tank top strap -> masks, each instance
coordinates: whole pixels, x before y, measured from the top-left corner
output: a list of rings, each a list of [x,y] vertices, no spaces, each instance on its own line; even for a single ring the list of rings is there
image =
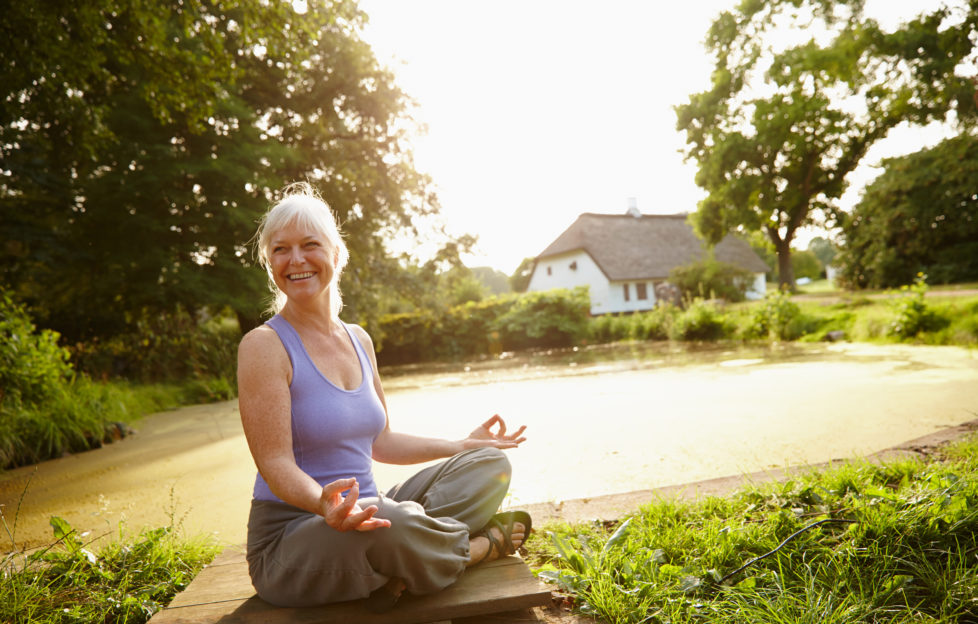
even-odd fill
[[[361,365],[364,382],[372,380],[373,374],[371,361],[366,353],[365,349],[357,337],[352,330],[350,324],[344,322],[343,325],[347,332],[352,342]]]
[[[304,346],[296,330],[280,315],[276,314],[266,322],[278,335],[286,351],[294,372],[297,365],[297,355],[304,352]]]

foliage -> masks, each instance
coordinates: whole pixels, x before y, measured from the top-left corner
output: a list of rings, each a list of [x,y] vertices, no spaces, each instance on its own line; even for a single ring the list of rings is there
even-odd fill
[[[579,342],[587,335],[589,318],[590,300],[586,286],[571,290],[559,289],[548,291],[527,293],[517,298],[512,306],[494,322],[493,328],[500,332],[503,348],[507,350],[517,350],[530,348],[571,346]]]
[[[710,90],[690,96],[689,102],[677,107],[678,129],[686,133],[686,157],[699,163],[696,183],[709,192],[692,217],[698,232],[715,244],[730,230],[764,230],[778,252],[780,284],[794,286],[790,246],[799,228],[820,218],[830,222],[838,217],[838,200],[846,188],[846,179],[861,161],[869,147],[886,136],[889,130],[902,122],[920,123],[943,118],[952,109],[958,122],[972,121],[976,106],[970,81],[954,69],[972,56],[978,11],[972,2],[965,7],[943,7],[886,33],[875,20],[864,15],[862,0],[754,0],[722,13],[712,24],[705,42],[715,61]],[[786,32],[825,32],[785,46]]]
[[[72,372],[68,361],[69,353],[58,345],[58,333],[48,330],[37,331],[25,308],[15,303],[6,291],[0,290],[0,402],[5,399],[18,403],[35,404],[50,400],[59,393]]]
[[[809,242],[808,251],[811,251],[816,257],[823,270],[831,265],[838,253],[836,246],[829,240],[820,236],[816,236]]]
[[[230,392],[214,397],[210,400],[229,399],[236,395],[236,362],[237,346],[241,335],[235,319],[227,317],[216,317],[200,322],[183,309],[178,308],[169,313],[145,314],[131,322],[134,330],[107,339],[75,344],[71,349],[73,362],[79,371],[101,379],[123,379],[144,384],[155,383],[176,383],[188,380],[209,380],[216,386],[227,385]]]
[[[824,271],[823,266],[814,252],[810,250],[802,250],[804,251],[793,250],[791,256],[792,269],[795,279],[806,278],[810,280],[818,279]]]
[[[919,272],[927,273],[937,284],[978,279],[978,194],[978,142],[973,135],[965,134],[908,156],[883,160],[884,172],[870,184],[848,218],[841,222],[845,244],[841,259],[841,277],[846,284],[855,287],[884,288],[907,283]]]
[[[586,339],[589,331],[589,300],[586,289],[580,288],[572,291],[560,290],[538,293],[493,297],[440,310],[430,310],[384,315],[379,322],[378,361],[384,365],[440,360],[455,360],[468,357],[499,354],[503,350],[509,351],[535,348],[571,346]]]
[[[754,338],[769,338],[773,340],[795,340],[803,333],[801,326],[802,315],[800,307],[791,300],[787,292],[779,289],[768,293],[760,303],[752,308],[752,318],[746,334]]]
[[[67,623],[94,622],[138,624],[147,621],[183,589],[218,550],[215,543],[201,539],[184,539],[176,536],[172,527],[144,531],[137,538],[108,544],[95,555],[72,527],[60,517],[51,517],[56,542],[49,547],[29,555],[9,554],[0,563],[0,621],[15,624],[33,622]]]
[[[673,320],[669,333],[670,339],[688,341],[706,341],[719,340],[730,336],[733,332],[733,325],[714,302],[696,298]]]
[[[126,434],[127,424],[146,413],[185,404],[234,396],[234,389],[216,378],[202,378],[171,386],[134,387],[119,383],[96,383],[85,374],[76,372],[69,361],[69,351],[57,345],[57,335],[49,330],[37,331],[25,309],[0,288],[0,469],[36,462],[101,446]],[[187,356],[186,352],[174,356]]]
[[[912,286],[904,285],[901,289],[902,296],[895,300],[894,305],[896,316],[889,328],[889,333],[903,339],[916,337],[923,332],[933,331],[940,328],[948,323],[927,306],[925,299],[928,288],[926,281],[927,276],[919,272]]]
[[[512,292],[510,285],[508,276],[501,272],[491,267],[475,267],[470,270],[474,277],[482,284],[489,295],[504,295]]]
[[[704,298],[717,298],[732,302],[744,301],[746,291],[752,283],[752,274],[748,271],[731,264],[718,261],[710,254],[706,254],[703,259],[684,265],[675,267],[670,273],[668,281],[680,289],[683,298],[689,300],[697,297]]]
[[[226,3],[174,0],[142,5],[117,0],[85,2],[11,3],[5,7],[0,58],[6,92],[0,100],[0,200],[4,216],[4,245],[0,247],[0,277],[32,310],[40,325],[56,329],[71,342],[128,333],[144,316],[231,308],[245,331],[257,323],[266,293],[265,278],[246,246],[262,213],[284,184],[308,178],[338,215],[352,256],[342,284],[349,318],[369,322],[378,312],[379,285],[393,283],[398,268],[386,243],[396,235],[412,231],[414,218],[429,215],[438,209],[426,177],[416,172],[405,142],[414,129],[408,114],[409,102],[360,36],[366,18],[352,0],[311,1],[301,14],[290,3],[247,0]]]
[[[514,272],[509,278],[510,289],[514,292],[519,293],[523,293],[527,291],[532,274],[536,259],[532,257],[528,257],[523,259],[520,264]]]
[[[601,343],[629,340],[669,340],[677,316],[682,312],[678,308],[668,305],[657,305],[653,310],[624,315],[612,314],[602,315],[592,319],[590,323],[589,339],[594,342]]]
[[[728,498],[703,498],[693,501],[664,500],[651,503],[607,532],[590,525],[552,526],[548,538],[532,537],[529,545],[539,576],[559,586],[580,612],[611,622],[738,622],[971,621],[978,618],[978,564],[973,555],[978,546],[978,469],[974,452],[950,453],[944,461],[901,460],[883,464],[853,463],[794,477],[787,482],[747,487]]]

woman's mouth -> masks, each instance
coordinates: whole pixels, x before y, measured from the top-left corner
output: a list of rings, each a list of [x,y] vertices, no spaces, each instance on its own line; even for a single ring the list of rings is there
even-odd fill
[[[306,279],[311,277],[316,274],[313,272],[303,272],[301,273],[295,273],[287,275],[287,279],[294,281]]]

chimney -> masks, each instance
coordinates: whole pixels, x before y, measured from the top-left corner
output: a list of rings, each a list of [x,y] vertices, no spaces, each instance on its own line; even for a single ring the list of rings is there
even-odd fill
[[[628,208],[626,214],[635,218],[639,218],[643,215],[639,210],[637,204],[637,197],[628,197]]]

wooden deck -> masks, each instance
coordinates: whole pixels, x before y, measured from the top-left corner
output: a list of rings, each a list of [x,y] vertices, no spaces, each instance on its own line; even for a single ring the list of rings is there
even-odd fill
[[[477,566],[467,571],[455,584],[436,594],[418,597],[409,595],[402,598],[392,611],[384,614],[372,614],[365,609],[360,600],[313,608],[284,608],[272,606],[258,598],[249,578],[243,548],[230,548],[222,553],[191,582],[187,589],[176,596],[169,606],[151,619],[150,624],[308,624],[416,624],[447,621],[502,612],[513,612],[549,604],[551,599],[549,588],[534,577],[522,559],[512,556]]]

